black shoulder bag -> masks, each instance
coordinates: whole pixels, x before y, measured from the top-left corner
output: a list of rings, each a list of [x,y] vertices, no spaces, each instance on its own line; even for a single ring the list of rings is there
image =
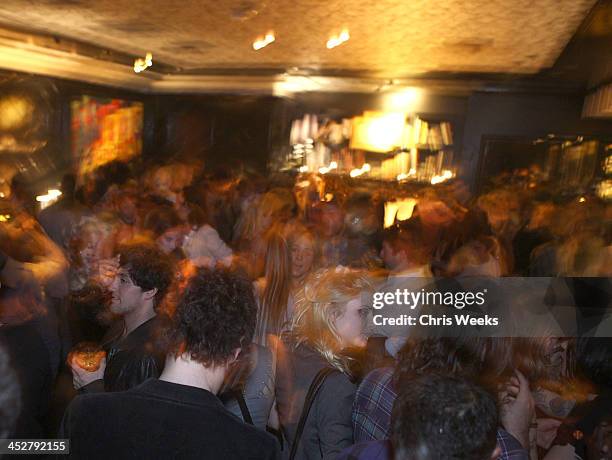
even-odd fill
[[[329,367],[325,367],[316,374],[308,390],[300,418],[290,452],[289,460],[294,460],[297,450],[310,410],[318,392],[327,377],[334,372],[340,372],[335,369]]]

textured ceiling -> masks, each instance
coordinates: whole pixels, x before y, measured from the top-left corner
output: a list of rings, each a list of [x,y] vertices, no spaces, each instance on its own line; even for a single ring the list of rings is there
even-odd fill
[[[225,1],[191,0],[1,0],[0,5],[0,25],[54,34],[136,55],[151,51],[155,61],[183,69],[205,72],[217,69],[243,69],[247,70],[305,68],[323,72],[336,70],[366,72],[387,77],[409,76],[429,72],[481,72],[534,73],[553,64],[596,0],[229,0]],[[351,40],[331,51],[324,47],[327,39],[345,27],[350,30]],[[274,29],[276,42],[257,53],[251,49],[252,40]]]

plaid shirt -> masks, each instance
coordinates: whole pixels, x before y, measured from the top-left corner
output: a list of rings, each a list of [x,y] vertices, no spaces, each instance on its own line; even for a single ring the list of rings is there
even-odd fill
[[[394,369],[389,367],[376,369],[368,374],[361,383],[357,391],[353,405],[352,418],[355,443],[390,439],[391,433],[391,415],[393,404],[397,395],[392,383]],[[529,460],[528,453],[517,440],[500,427],[497,431],[497,442],[501,449],[500,460]]]
[[[393,368],[387,367],[373,370],[364,379],[359,386],[353,403],[352,418],[355,444],[366,441],[389,439],[391,434],[390,420],[393,404],[397,395],[392,384]]]

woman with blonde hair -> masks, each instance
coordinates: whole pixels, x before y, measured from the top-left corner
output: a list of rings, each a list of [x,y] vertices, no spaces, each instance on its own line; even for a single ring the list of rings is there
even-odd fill
[[[285,450],[285,458],[297,459],[312,458],[335,459],[341,450],[351,445],[353,441],[351,417],[351,409],[356,387],[352,380],[349,349],[362,348],[366,345],[365,331],[369,308],[363,304],[362,294],[371,289],[371,285],[364,273],[341,268],[324,270],[313,273],[306,281],[303,301],[297,304],[291,325],[291,331],[285,335],[279,347],[276,386],[277,409],[281,426],[289,448]]]

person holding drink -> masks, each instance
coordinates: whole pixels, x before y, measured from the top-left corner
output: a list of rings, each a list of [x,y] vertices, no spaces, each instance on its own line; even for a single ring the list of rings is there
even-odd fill
[[[164,352],[157,347],[155,341],[159,323],[156,310],[171,284],[173,277],[173,269],[170,259],[153,245],[142,243],[125,246],[120,252],[116,273],[110,285],[112,296],[110,310],[120,318],[103,339],[100,348],[87,344],[75,348],[69,357],[69,364],[72,370],[74,387],[82,392],[123,391],[139,384],[151,377],[158,377],[163,369]]]

